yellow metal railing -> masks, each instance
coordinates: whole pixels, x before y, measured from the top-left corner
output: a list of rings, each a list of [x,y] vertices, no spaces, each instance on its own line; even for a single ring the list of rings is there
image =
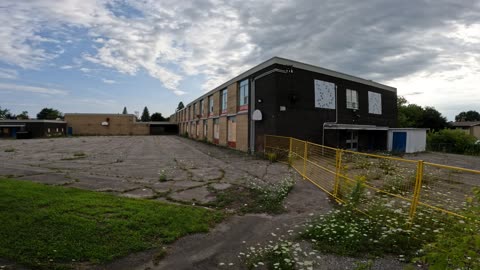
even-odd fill
[[[289,137],[266,135],[264,147],[266,153],[275,153],[278,161],[287,163],[293,168],[304,178],[333,197],[340,202],[345,202],[358,182],[365,188],[370,199],[379,194],[386,196],[395,209],[411,222],[420,211],[437,211],[441,213],[462,218],[462,213],[466,208],[468,199],[473,197],[473,187],[480,187],[480,171],[416,160],[405,159],[397,157],[357,152],[333,148]],[[361,204],[358,210],[362,211]]]

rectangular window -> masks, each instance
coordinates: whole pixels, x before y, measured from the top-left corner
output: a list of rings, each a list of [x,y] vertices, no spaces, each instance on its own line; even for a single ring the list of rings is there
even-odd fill
[[[221,92],[221,106],[222,114],[227,112],[227,103],[228,95],[228,91],[229,90],[225,89]]]
[[[240,82],[239,91],[239,107],[240,105],[239,111],[248,109],[249,90],[248,80],[244,80]]]
[[[208,131],[208,127],[207,120],[204,120],[203,123],[203,134],[204,138],[207,138]]]
[[[209,101],[209,115],[213,115],[214,108],[213,95],[212,95],[208,97]]]
[[[359,107],[358,98],[358,94],[356,90],[347,89],[346,92],[346,107],[349,109],[358,109]]]
[[[203,118],[204,110],[204,102],[203,98],[200,102],[200,114]]]
[[[193,106],[193,117],[195,118],[197,115],[197,103],[194,103]]]
[[[382,113],[382,98],[380,93],[372,92],[369,91],[368,94],[368,99],[369,105],[368,103],[369,113],[372,114],[376,114],[381,115]]]
[[[228,117],[227,126],[227,138],[228,146],[234,148],[236,147],[236,118],[234,117]]]
[[[219,120],[218,118],[213,120],[214,132],[214,143],[218,143],[219,137]]]

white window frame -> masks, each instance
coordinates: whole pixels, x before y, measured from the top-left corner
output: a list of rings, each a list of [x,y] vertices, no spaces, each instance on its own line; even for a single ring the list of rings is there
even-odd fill
[[[211,95],[208,97],[209,103],[209,114],[212,115],[214,110],[214,106],[213,95]]]
[[[356,90],[350,89],[346,89],[346,106],[349,110],[350,109],[358,110],[359,108],[358,91]]]
[[[249,96],[249,88],[248,79],[240,82],[239,89],[239,106],[244,106],[249,104],[249,100],[248,102]]]
[[[228,89],[224,89],[223,91],[222,89],[221,96],[221,102],[222,100],[221,104],[222,104],[221,108],[222,112],[225,112],[227,109],[228,103],[227,105],[228,99]]]

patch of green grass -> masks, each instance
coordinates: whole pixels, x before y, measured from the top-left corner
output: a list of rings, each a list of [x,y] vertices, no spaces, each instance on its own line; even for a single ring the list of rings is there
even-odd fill
[[[75,157],[84,157],[87,155],[83,152],[76,152],[72,155]]]
[[[135,252],[153,248],[158,248],[187,234],[206,231],[223,217],[219,212],[188,206],[182,206],[145,200],[132,199],[106,194],[70,188],[49,186],[28,182],[0,178],[0,257],[5,258],[30,267],[44,269],[69,268],[73,262],[103,263]]]

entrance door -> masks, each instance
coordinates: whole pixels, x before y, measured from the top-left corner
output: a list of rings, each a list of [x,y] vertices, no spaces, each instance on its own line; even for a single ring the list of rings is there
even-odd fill
[[[406,132],[393,132],[393,136],[392,151],[395,152],[399,152],[404,153],[406,150],[406,142],[407,136]]]
[[[358,149],[358,131],[347,131],[347,138],[346,142],[347,148],[348,150],[357,151]]]

